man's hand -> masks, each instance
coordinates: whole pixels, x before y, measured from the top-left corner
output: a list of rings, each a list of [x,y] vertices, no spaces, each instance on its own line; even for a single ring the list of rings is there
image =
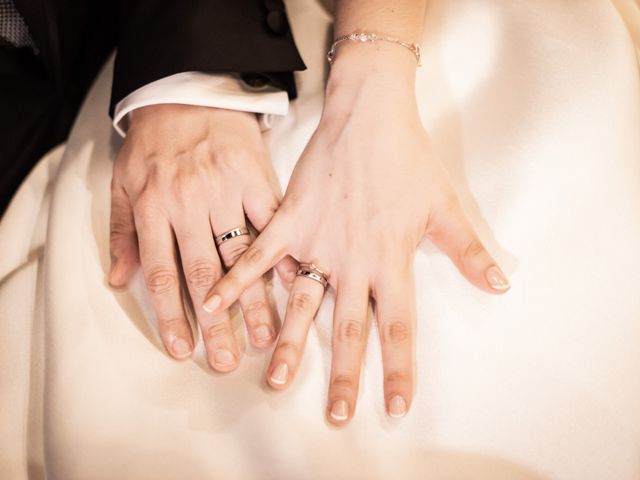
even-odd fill
[[[251,239],[249,235],[241,235],[224,242],[216,250],[215,237],[246,224],[245,214],[257,230],[262,230],[271,218],[279,204],[276,182],[261,136],[256,116],[250,113],[196,106],[172,105],[154,105],[134,111],[127,137],[115,161],[112,186],[111,229],[110,245],[112,262],[109,281],[112,286],[120,287],[126,284],[140,262],[157,317],[161,335],[168,352],[175,358],[186,358],[193,352],[194,342],[184,310],[180,278],[184,277],[204,339],[209,361],[214,369],[224,372],[231,371],[238,365],[239,353],[228,313],[210,314],[201,307],[206,294],[223,274],[249,246]],[[273,315],[270,308],[263,279],[259,278],[240,295],[240,303],[253,346],[270,346],[276,335]],[[290,262],[279,269],[291,278],[296,272]]]

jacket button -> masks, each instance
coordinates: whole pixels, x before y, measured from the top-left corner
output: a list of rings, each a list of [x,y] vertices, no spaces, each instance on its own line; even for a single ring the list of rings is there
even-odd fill
[[[248,86],[252,88],[258,89],[263,87],[269,83],[268,77],[259,73],[242,73],[241,76],[242,81]]]
[[[287,28],[287,23],[285,15],[282,11],[270,11],[267,16],[267,24],[271,31],[277,34],[282,34],[286,32]]]

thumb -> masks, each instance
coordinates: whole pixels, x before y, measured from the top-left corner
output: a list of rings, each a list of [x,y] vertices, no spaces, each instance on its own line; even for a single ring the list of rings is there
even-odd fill
[[[506,292],[510,287],[509,280],[483,245],[477,233],[466,216],[459,200],[455,198],[447,203],[447,205],[432,214],[425,236],[446,254],[470,283],[481,289],[490,293],[498,294]]]
[[[111,192],[110,242],[110,248],[111,264],[109,276],[109,284],[114,287],[121,287],[127,284],[139,264],[138,243],[132,211],[128,196],[122,187],[113,182]]]

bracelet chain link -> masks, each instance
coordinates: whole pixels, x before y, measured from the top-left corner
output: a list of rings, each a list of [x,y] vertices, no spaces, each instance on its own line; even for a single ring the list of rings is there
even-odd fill
[[[420,45],[413,43],[405,42],[397,38],[384,35],[379,35],[374,33],[358,32],[340,36],[333,42],[327,55],[328,64],[332,64],[335,58],[337,47],[342,43],[346,41],[361,42],[361,43],[381,41],[392,43],[394,43],[410,50],[416,58],[419,67],[421,64],[421,54]]]

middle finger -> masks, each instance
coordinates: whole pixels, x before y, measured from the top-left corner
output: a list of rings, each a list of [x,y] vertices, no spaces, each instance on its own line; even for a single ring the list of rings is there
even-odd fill
[[[269,303],[264,277],[260,277],[255,282],[242,292],[238,299],[252,344],[256,347],[262,348],[270,346],[275,338],[275,319]],[[230,208],[214,210],[212,217],[212,224],[217,239],[219,253],[226,268],[231,268],[237,260],[247,249],[251,243],[251,236],[247,233],[245,217],[241,207],[237,209]],[[233,231],[237,236],[224,240],[224,235]]]
[[[329,389],[327,410],[328,418],[334,424],[341,425],[345,423],[353,416],[358,393],[362,359],[366,337],[366,323],[369,294],[368,284],[365,275],[352,278],[341,278],[337,288],[336,303],[334,314],[333,330],[331,380]]]

